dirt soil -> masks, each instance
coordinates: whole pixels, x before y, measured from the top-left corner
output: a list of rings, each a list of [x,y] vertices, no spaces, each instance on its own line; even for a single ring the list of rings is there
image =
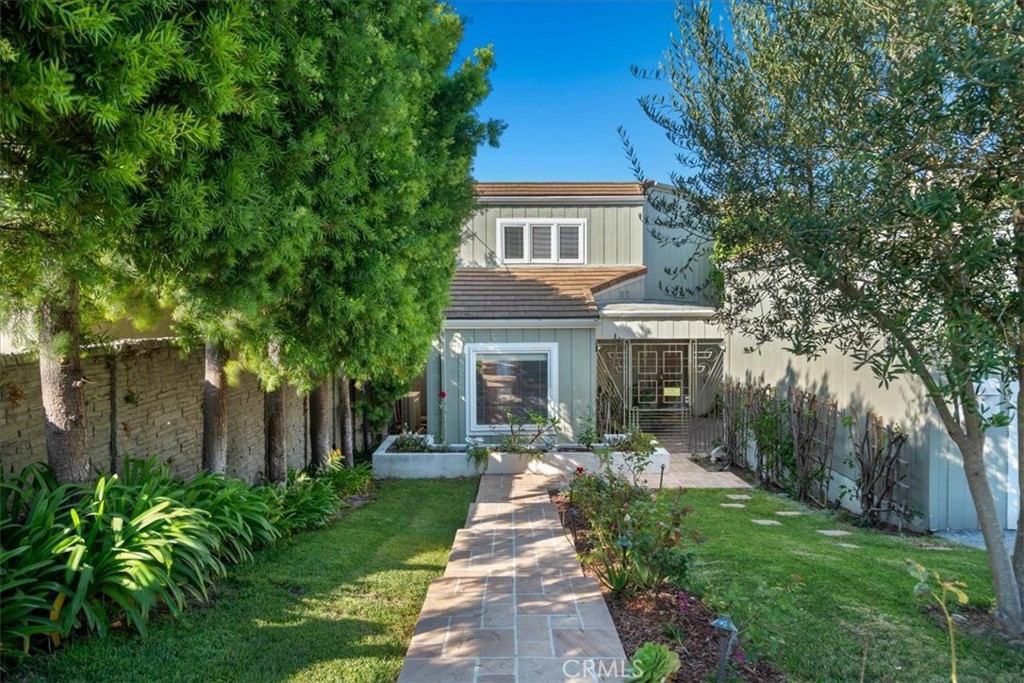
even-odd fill
[[[627,597],[613,595],[602,587],[606,603],[613,619],[625,652],[630,655],[646,642],[662,643],[680,656],[681,668],[674,679],[678,682],[685,683],[715,680],[722,646],[721,632],[710,624],[718,616],[696,597],[681,591],[666,589]],[[786,681],[786,677],[778,672],[765,660],[754,661],[738,646],[729,661],[730,681],[739,680],[752,683],[777,683]],[[571,521],[570,509],[576,512],[576,535],[579,549],[584,553],[589,547],[587,532],[589,525],[576,505],[570,505],[568,498],[557,492],[552,492],[551,500],[557,507],[564,526],[570,529]],[[681,641],[666,633],[670,626],[676,626],[682,633]]]

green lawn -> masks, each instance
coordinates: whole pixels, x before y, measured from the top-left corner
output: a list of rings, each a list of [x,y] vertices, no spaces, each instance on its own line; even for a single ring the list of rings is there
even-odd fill
[[[94,637],[68,646],[51,657],[40,657],[17,676],[28,681],[384,681],[396,679],[429,583],[443,572],[456,529],[462,526],[479,483],[474,480],[392,481],[379,485],[374,500],[327,528],[292,538],[257,556],[255,562],[236,568],[217,588],[213,604],[187,611],[180,620],[156,618],[146,639],[122,632],[103,640]]]
[[[904,558],[911,558],[930,568],[966,581],[972,604],[988,607],[992,602],[989,571],[984,552],[975,549],[935,550],[926,546],[950,546],[940,540],[924,537],[897,537],[838,524],[828,513],[808,510],[781,497],[752,491],[753,501],[730,501],[725,490],[696,490],[685,493],[684,502],[695,509],[686,522],[708,539],[695,547],[694,586],[718,609],[728,609],[755,646],[793,681],[858,681],[867,645],[865,681],[949,681],[947,633],[922,612],[922,603],[912,595],[915,582],[905,569]],[[1013,647],[996,638],[983,638],[957,633],[960,683],[1024,681],[1024,647]],[[829,539],[816,530],[838,528],[852,532],[850,536]],[[782,526],[756,526],[750,519],[776,519]],[[779,517],[774,512],[789,509],[804,511],[800,517]],[[731,502],[745,503],[748,507],[734,510],[719,505]],[[856,548],[839,547],[840,542],[860,546]]]

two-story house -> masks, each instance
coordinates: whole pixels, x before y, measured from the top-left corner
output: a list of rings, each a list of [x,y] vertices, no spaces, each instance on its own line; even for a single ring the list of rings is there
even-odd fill
[[[696,297],[681,300],[666,293],[667,269],[686,260],[686,246],[663,246],[644,225],[652,221],[652,208],[638,183],[481,183],[477,187],[479,209],[467,225],[444,327],[429,358],[423,389],[428,431],[450,442],[463,442],[469,436],[492,436],[508,430],[508,413],[521,414],[528,410],[559,418],[568,437],[590,418],[600,430],[636,424],[668,441],[682,443],[699,438],[698,422],[713,410],[715,393],[721,378],[722,341],[719,328],[708,322],[714,310]],[[708,263],[688,275],[696,281],[707,277]]]

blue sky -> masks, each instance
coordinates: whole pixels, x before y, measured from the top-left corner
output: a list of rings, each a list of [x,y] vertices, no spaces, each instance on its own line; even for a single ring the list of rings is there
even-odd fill
[[[473,174],[480,181],[543,181],[634,180],[615,129],[625,126],[641,158],[646,177],[668,182],[669,170],[678,170],[673,148],[660,129],[642,114],[637,97],[664,89],[663,85],[631,76],[630,67],[654,68],[661,61],[672,33],[677,33],[673,0],[593,1],[449,0],[468,22],[459,62],[474,48],[493,43],[497,65],[491,76],[493,91],[480,110],[481,117],[503,119],[508,125],[498,149],[480,148]]]

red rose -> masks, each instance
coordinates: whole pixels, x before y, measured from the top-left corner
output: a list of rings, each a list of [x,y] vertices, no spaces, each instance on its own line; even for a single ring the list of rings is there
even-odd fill
[[[585,471],[584,467],[580,466],[579,465],[576,469],[576,474],[580,475],[584,473]]]
[[[445,399],[447,395],[445,391],[441,390],[438,395],[441,400]]]

